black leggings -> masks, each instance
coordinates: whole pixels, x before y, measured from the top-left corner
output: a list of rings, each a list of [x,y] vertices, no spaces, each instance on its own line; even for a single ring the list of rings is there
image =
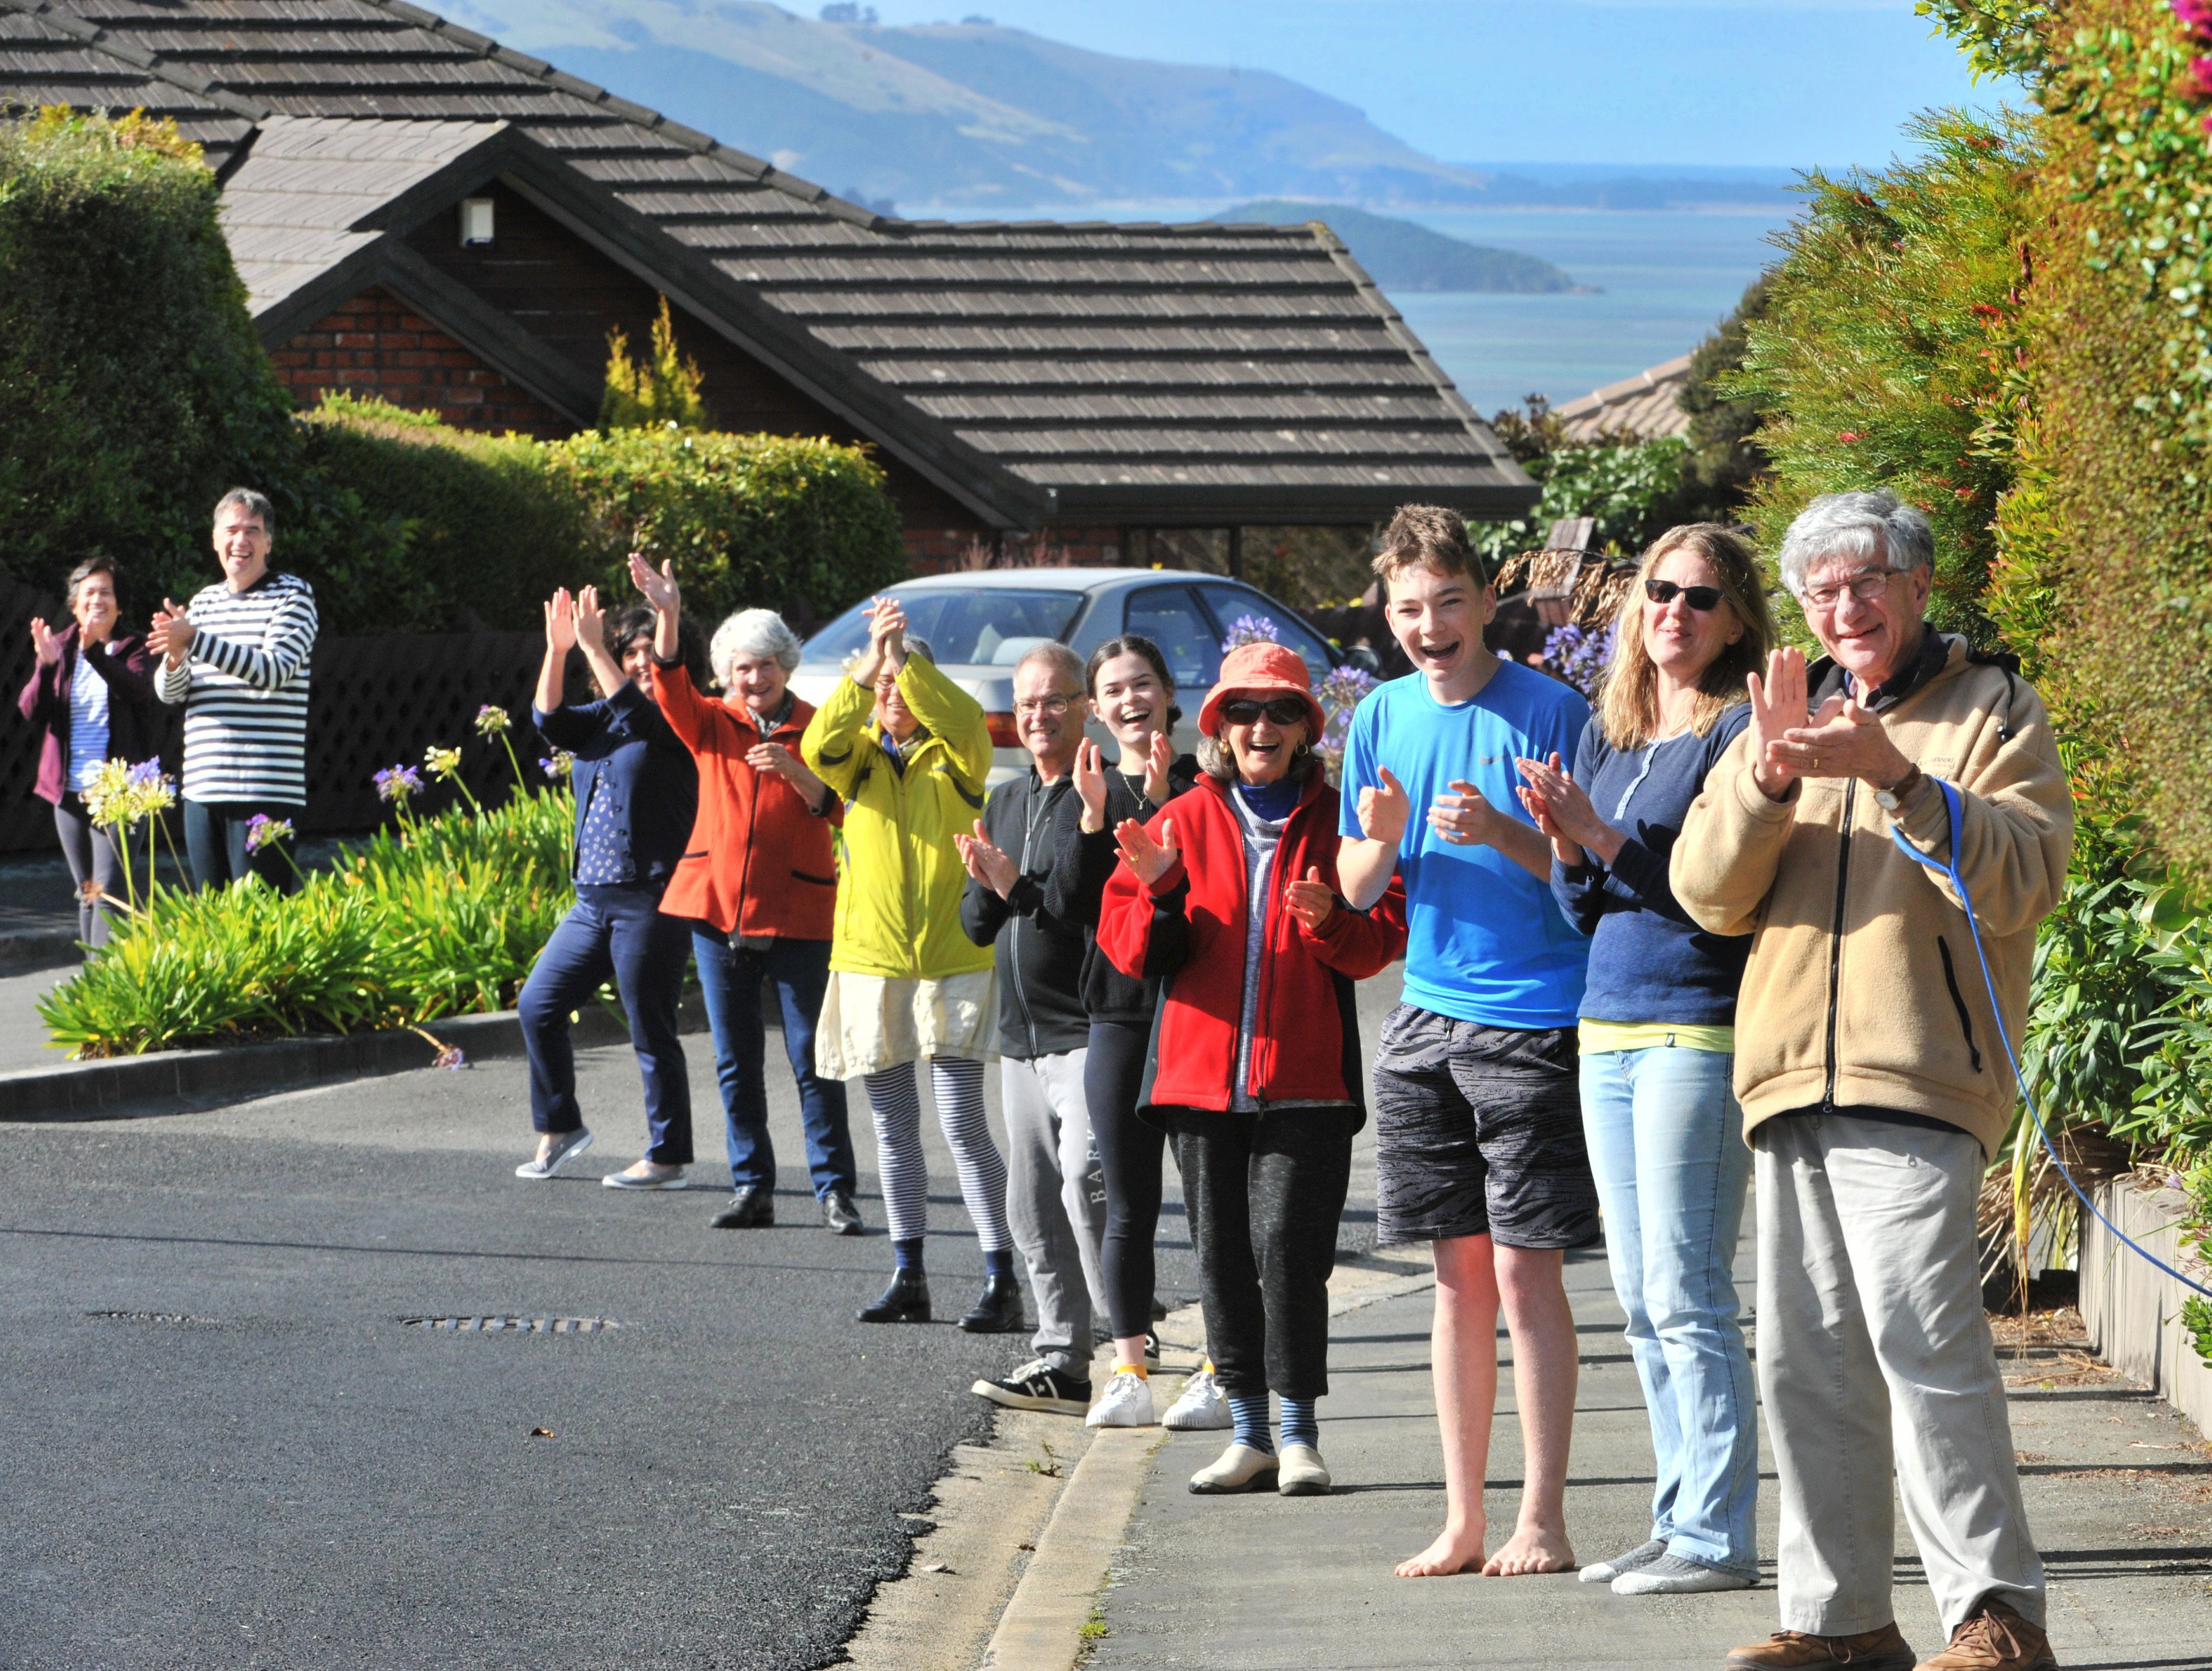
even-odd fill
[[[1113,1335],[1118,1339],[1143,1335],[1152,1328],[1156,1277],[1155,1240],[1162,1203],[1165,1133],[1138,1119],[1136,1108],[1149,1043],[1148,1030],[1094,1021],[1091,1025],[1085,1075],[1085,1095],[1107,1193],[1107,1215],[1102,1251],[1103,1276]]]

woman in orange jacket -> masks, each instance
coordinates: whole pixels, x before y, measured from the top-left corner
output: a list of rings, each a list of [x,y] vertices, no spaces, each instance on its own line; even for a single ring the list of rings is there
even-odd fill
[[[798,744],[814,709],[787,687],[801,654],[799,637],[775,612],[757,608],[733,613],[714,633],[708,662],[729,696],[720,700],[698,692],[679,660],[680,593],[668,564],[659,572],[633,553],[631,576],[655,611],[656,698],[674,733],[692,750],[701,774],[696,826],[661,903],[664,913],[694,919],[693,948],[716,1050],[734,1198],[710,1221],[714,1228],[753,1228],[773,1223],[776,1168],[767,1120],[762,981],[772,984],[781,1011],[783,1043],[799,1094],[811,1180],[826,1227],[837,1235],[861,1235],[864,1227],[853,1198],[858,1183],[843,1083],[816,1073],[814,1037],[829,975],[836,884],[832,831],[842,820],[842,802],[798,757]]]

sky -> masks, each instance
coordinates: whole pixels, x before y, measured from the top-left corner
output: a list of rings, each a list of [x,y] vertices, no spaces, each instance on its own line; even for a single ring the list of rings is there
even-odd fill
[[[1692,6],[1657,0],[873,0],[884,24],[952,21],[976,13],[1077,46],[1127,56],[1271,70],[1357,105],[1383,129],[1443,161],[1780,167],[1880,165],[1894,154],[1899,124],[1914,111],[1944,103],[1992,103],[1996,89],[1972,85],[1961,57],[1913,13],[1911,0],[1711,0]]]

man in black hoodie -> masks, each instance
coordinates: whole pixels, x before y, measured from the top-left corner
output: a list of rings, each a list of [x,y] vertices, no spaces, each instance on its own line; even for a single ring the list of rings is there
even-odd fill
[[[994,790],[974,835],[957,838],[970,877],[962,900],[963,926],[976,944],[994,944],[999,991],[1002,1100],[1008,1137],[1007,1217],[1025,1261],[1038,1314],[1034,1359],[1002,1381],[978,1380],[974,1391],[1007,1407],[1085,1416],[1090,1406],[1093,1317],[1105,1309],[1100,1256],[1106,1204],[1083,1087],[1090,1022],[1082,991],[1085,931],[1047,908],[1044,888],[1066,826],[1081,816],[1071,773],[1085,716],[1083,663],[1065,645],[1048,642],[1030,650],[1014,669],[1015,724],[1033,762],[1030,771]]]

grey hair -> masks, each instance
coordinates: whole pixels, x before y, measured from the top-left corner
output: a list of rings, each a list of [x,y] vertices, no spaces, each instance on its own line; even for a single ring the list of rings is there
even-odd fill
[[[802,643],[795,632],[776,612],[764,608],[751,608],[733,613],[717,627],[709,645],[709,663],[718,680],[726,686],[730,682],[730,665],[741,655],[771,658],[787,673],[798,668],[802,659]]]
[[[908,655],[917,657],[933,666],[936,665],[933,649],[927,639],[909,633],[904,636],[903,643]]]
[[[269,498],[257,491],[243,487],[234,487],[220,499],[212,514],[211,521],[219,522],[225,509],[234,506],[240,508],[260,521],[265,533],[273,540],[276,531],[276,522],[273,505]]]
[[[1792,521],[1784,537],[1778,563],[1781,578],[1793,596],[1802,596],[1812,565],[1826,559],[1840,558],[1863,563],[1878,558],[1890,571],[1905,573],[1932,566],[1934,550],[1932,530],[1924,514],[1885,491],[1836,493],[1814,497]]]
[[[1018,677],[1022,668],[1034,662],[1048,663],[1075,692],[1081,692],[1085,686],[1086,673],[1085,662],[1065,643],[1058,641],[1047,641],[1035,645],[1024,653],[1016,663],[1014,671]]]

